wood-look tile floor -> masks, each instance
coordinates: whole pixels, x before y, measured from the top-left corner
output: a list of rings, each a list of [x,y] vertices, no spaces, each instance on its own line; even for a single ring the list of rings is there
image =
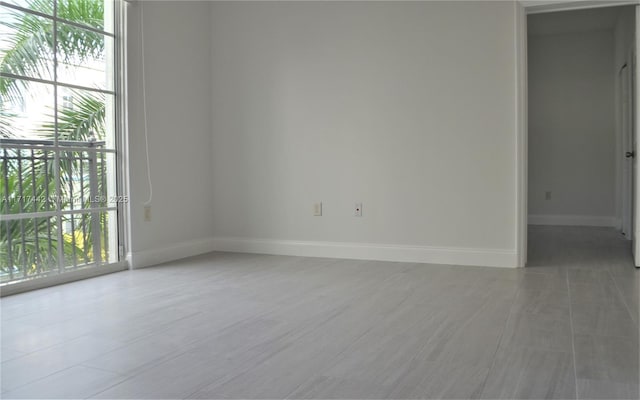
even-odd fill
[[[214,253],[142,270],[123,272],[1,299],[1,398],[97,398],[101,399],[200,398],[348,398],[352,399],[405,398],[639,398],[638,302],[640,289],[640,272],[632,266],[629,243],[609,228],[530,227],[529,268],[504,269],[240,254]]]

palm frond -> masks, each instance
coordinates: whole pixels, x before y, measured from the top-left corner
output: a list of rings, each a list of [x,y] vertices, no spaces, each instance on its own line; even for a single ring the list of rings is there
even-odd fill
[[[58,111],[58,119],[57,130],[59,140],[69,140],[88,141],[94,134],[98,140],[105,137],[105,95],[101,93],[94,93],[75,90],[71,92],[72,104],[72,108],[63,108]],[[53,139],[55,136],[55,125],[51,123],[46,123],[37,131],[43,136]]]
[[[53,75],[52,67],[53,49],[53,26],[52,21],[29,14],[20,14],[14,10],[10,10],[7,17],[0,21],[0,25],[11,32],[6,39],[7,50],[0,55],[0,72],[11,74],[35,77],[43,79],[51,79]],[[26,82],[3,77],[0,81],[0,95],[6,96],[9,100],[17,102],[22,98],[22,94],[26,88]]]
[[[6,14],[0,21],[0,25],[10,33],[6,35],[6,51],[0,53],[0,72],[11,74],[35,77],[43,79],[51,79],[53,75],[53,54],[56,50],[59,61],[74,65],[80,65],[89,60],[103,57],[105,48],[104,35],[63,23],[58,23],[57,42],[57,51],[54,47],[54,39],[53,24],[51,20],[11,9],[7,9]],[[92,0],[58,0],[58,17],[97,28],[102,28],[104,16],[104,6],[102,1]],[[20,99],[25,87],[25,82],[3,77],[0,81],[0,94],[13,100]],[[44,0],[28,0],[28,8],[47,12],[48,3]]]
[[[104,29],[104,0],[57,0],[57,12],[59,18],[79,23],[98,29]]]

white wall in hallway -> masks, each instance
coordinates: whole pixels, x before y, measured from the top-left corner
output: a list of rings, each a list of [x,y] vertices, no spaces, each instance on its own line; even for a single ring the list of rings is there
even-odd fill
[[[128,57],[131,226],[131,249],[134,265],[141,266],[183,257],[211,249],[209,238],[213,235],[211,163],[211,24],[210,2],[170,1],[145,1],[128,5]],[[143,129],[139,34],[141,5],[144,9],[145,45],[148,112],[149,144],[153,189],[152,220],[145,223],[143,205],[148,195]]]
[[[515,168],[516,88],[515,3],[499,2],[465,2],[331,3],[291,2],[273,3],[213,2],[212,12],[213,141],[212,145],[213,225],[219,248],[323,255],[384,256],[374,250],[393,248],[404,254],[416,251],[415,260],[430,261],[435,251],[450,254],[435,261],[456,263],[462,254],[488,254],[488,258],[475,257],[476,264],[515,266]],[[323,217],[312,216],[312,203],[323,201]],[[363,218],[353,217],[355,202],[363,202]],[[411,247],[411,252],[396,245]]]
[[[529,191],[528,198],[530,222],[554,222],[572,224],[603,225],[615,224],[616,217],[615,198],[616,170],[614,156],[615,148],[613,35],[612,31],[601,31],[548,35],[530,35],[528,43],[529,58]],[[551,191],[551,200],[546,199],[546,191]]]

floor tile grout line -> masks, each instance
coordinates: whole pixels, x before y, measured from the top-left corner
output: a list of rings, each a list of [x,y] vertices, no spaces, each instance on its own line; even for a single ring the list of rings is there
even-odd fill
[[[47,351],[51,350],[57,347],[59,347],[69,342],[72,342],[85,337],[94,334],[90,331],[82,334],[79,336],[74,336],[53,344],[27,352],[22,351],[20,356],[7,360],[2,361],[1,364],[18,359],[24,357],[30,356],[40,352]],[[11,349],[15,351],[15,349]]]
[[[10,390],[6,391],[6,393],[21,389],[29,385],[31,385],[49,377],[55,374],[63,372],[72,368],[79,367],[83,367],[87,368],[115,374],[120,376],[124,376],[116,372],[98,368],[84,364],[87,362],[93,360],[93,359],[86,360],[52,372],[36,379],[29,381],[18,386]],[[32,355],[38,352],[48,350],[54,347],[59,346],[65,343],[65,342],[50,346],[46,348],[29,353],[25,354],[24,356]],[[122,345],[99,355],[95,358],[106,355],[114,351],[122,348],[127,346],[127,344]],[[73,341],[88,335],[90,334],[86,334],[79,337],[74,338],[68,341]],[[10,360],[4,361],[3,363],[21,358],[20,357]]]
[[[330,321],[350,306],[346,304],[333,310],[329,319],[325,320],[319,325],[314,328],[314,330],[318,327]],[[353,340],[352,343],[348,345],[337,354],[332,359],[336,359],[347,350],[348,347],[371,331],[374,327],[373,326]],[[312,381],[316,376],[316,374],[300,384],[295,388],[286,396],[284,398],[288,400],[293,393],[305,384]],[[189,399],[205,388],[216,382],[214,381],[197,387],[199,388],[184,398]],[[223,385],[234,380],[245,373],[245,371],[239,375],[221,379],[219,385]],[[389,282],[394,274],[391,274],[384,278],[383,282],[376,282],[375,285],[379,286]],[[307,332],[303,332],[301,338],[306,336],[312,332],[308,328]],[[268,361],[268,359],[260,361],[260,365],[264,365],[264,363]],[[338,309],[341,310],[337,315],[336,312]],[[336,263],[331,263],[328,265],[332,265]],[[403,303],[406,299],[406,296],[403,300]],[[255,366],[250,368],[252,369],[258,366]],[[367,263],[365,262],[361,263],[362,264]],[[372,285],[370,283],[366,285]]]
[[[20,385],[17,387],[6,392],[14,391],[35,383],[41,380],[49,377],[53,375],[75,367],[79,366],[116,374],[122,376],[124,379],[104,390],[91,395],[91,397],[103,392],[108,389],[143,373],[144,373],[145,369],[133,374],[125,376],[121,375],[116,372],[90,366],[84,364],[95,359],[126,347],[131,344],[152,335],[151,333],[148,335],[144,335],[141,339],[132,341],[127,343],[123,343],[123,345],[101,354],[95,357],[69,366],[53,372],[44,376]],[[163,360],[163,362],[176,358],[189,351],[182,352],[178,352],[167,355],[167,359]],[[34,354],[45,349],[26,354],[28,355]],[[45,348],[47,349],[60,345],[63,343]],[[189,317],[184,317],[178,320],[181,320]],[[89,336],[89,334],[87,334],[80,337]],[[75,338],[71,341],[79,339]]]
[[[115,383],[109,386],[104,389],[94,393],[87,398],[94,398],[102,393],[107,391],[116,386],[133,379],[144,373],[147,370],[138,371],[138,372],[131,375],[127,375],[123,380]],[[186,352],[180,352],[174,353],[170,355],[164,360],[162,360],[162,363],[170,361],[181,356],[182,355],[188,353]],[[151,364],[150,362],[145,365]]]
[[[2,361],[2,364],[19,359],[23,357],[31,356],[44,351],[48,351],[64,345],[71,342],[90,336],[95,336],[96,332],[90,331],[79,336],[70,338],[59,343],[54,344],[29,352],[24,352],[18,357],[8,360]],[[137,338],[124,342],[120,342],[121,345],[115,347],[107,352],[99,354],[92,358],[73,365],[73,366],[80,365],[113,352],[124,348],[143,339],[153,335],[154,331],[150,331]],[[170,325],[176,322],[192,317],[198,313],[182,317],[171,322],[160,325],[163,327],[166,325]],[[65,370],[66,368],[62,369],[53,373],[56,373]]]
[[[628,313],[634,321],[637,328],[638,326],[638,331],[636,337],[636,341],[640,341],[640,310],[639,315],[635,315],[631,311],[625,299],[624,294],[619,286],[615,277],[611,271],[610,268],[606,268],[614,283],[614,285],[618,291],[621,299]],[[638,361],[640,366],[640,345],[638,351]],[[640,375],[639,378],[640,380]]]
[[[502,341],[512,314],[515,307],[516,301],[522,289],[520,285],[523,282],[519,282],[518,289],[514,295],[513,300],[506,318],[501,331],[499,339],[492,357],[492,361],[490,366],[478,392],[478,396],[481,397],[486,387],[486,384],[489,378],[491,373],[495,366],[497,361],[497,355],[500,348],[502,344]]]
[[[82,367],[93,370],[108,373],[119,376],[119,377],[126,378],[127,376],[120,373],[93,366],[81,364],[77,364],[72,367]]]
[[[137,371],[132,374],[122,381],[114,384],[103,390],[98,392],[91,395],[91,398],[95,397],[108,390],[145,373],[148,369],[144,368]],[[178,351],[169,355],[165,358],[160,361],[161,365],[163,363],[169,362],[181,356],[194,351],[194,349],[193,348],[183,351]],[[192,393],[191,393],[185,398],[189,398],[207,386],[211,384],[216,382],[215,380],[197,387],[199,388]],[[245,322],[252,317],[246,317],[245,319],[241,320],[223,328],[225,330],[235,325],[241,324]],[[193,342],[189,346],[196,346],[200,343],[204,343],[212,338],[204,338]],[[150,365],[153,362],[150,362],[144,365]]]
[[[616,280],[614,275],[611,272],[610,268],[606,268],[607,272],[611,277],[622,302],[624,304],[625,308],[629,315],[632,319],[635,319],[636,324],[640,323],[640,322],[635,315],[631,312],[630,308],[626,302],[624,294],[620,288]]]
[[[573,321],[572,299],[571,292],[571,287],[569,279],[569,269],[565,269],[565,274],[568,293],[569,301],[569,318],[571,337],[571,341],[573,362],[573,366],[575,387],[575,395],[577,400],[580,399],[578,387],[577,370],[576,354],[575,345],[575,337]]]
[[[330,362],[333,363],[340,360],[340,356],[346,352],[349,348],[359,340],[365,336],[375,328],[375,326],[372,326],[364,332],[359,335],[341,350],[333,356]],[[283,398],[289,400],[296,399],[291,397],[297,391],[306,384],[312,382],[316,377],[324,375],[320,373],[310,376],[308,379],[301,383],[291,390],[289,394]],[[324,367],[323,370],[325,370],[329,367]],[[333,366],[336,364],[330,364]]]
[[[316,376],[314,375],[304,382],[303,382],[291,391],[288,395],[283,398],[289,399],[292,394],[302,386],[307,383],[312,381]],[[190,398],[211,384],[215,383],[215,381],[202,386],[201,386],[195,391],[187,396],[186,398]],[[317,326],[316,328],[330,321],[338,315],[335,310],[331,313],[331,317],[328,319],[323,321],[322,324]],[[244,374],[243,372],[242,374],[231,377],[220,383],[220,385],[226,384],[231,381]],[[361,338],[371,331],[374,327],[372,326],[363,333],[358,336],[354,341],[354,342]],[[336,359],[342,354],[343,354],[350,345],[347,346],[333,357]],[[300,338],[305,337],[309,334],[311,334],[311,330],[307,330],[307,332],[304,332]],[[347,309],[349,305],[345,305],[346,308],[339,307],[340,313]],[[389,277],[386,277],[382,283],[376,283],[379,285],[389,280]],[[264,363],[268,361],[268,359],[264,359],[266,360],[261,361],[259,365],[264,365]],[[251,367],[251,369],[258,366]]]
[[[166,355],[157,360],[150,361],[141,366],[127,375],[125,379],[112,385],[105,389],[91,395],[90,399],[114,387],[139,376],[147,372],[150,368],[145,368],[152,364],[159,363],[155,366],[169,362],[186,354],[193,352],[196,347],[200,344],[211,340],[211,338],[203,338],[188,344],[188,348],[183,350],[177,350]],[[252,317],[248,317],[242,320],[225,327],[221,330],[226,330],[232,326],[240,324],[250,319]],[[130,344],[153,336],[153,333],[145,336],[138,340],[131,342]],[[100,357],[99,356],[83,362],[86,363]],[[115,351],[123,348],[113,349]],[[109,352],[102,355],[103,356],[112,352]],[[190,317],[180,318],[183,319]],[[200,388],[195,393],[202,388]]]
[[[21,389],[25,387],[33,384],[50,377],[51,376],[58,373],[66,371],[79,365],[80,364],[75,364],[70,366],[50,373],[44,376],[30,381],[26,383],[21,384],[16,387],[9,390],[4,391],[0,397],[1,398],[6,398],[6,394],[9,393],[14,392]]]
[[[92,365],[88,365],[83,362],[84,363],[77,364],[73,366],[79,366],[104,372],[109,373],[110,373],[121,376],[124,378],[128,377],[125,375],[119,374],[118,372],[104,368],[97,367]]]
[[[118,290],[122,288],[118,286],[113,291],[109,291],[105,293],[101,293],[97,296],[87,295],[85,300],[89,299],[91,303],[98,303],[106,297],[110,295],[118,295]],[[57,288],[54,293],[63,291],[62,286],[71,285],[79,284],[86,285],[86,280],[82,280],[78,281],[74,281],[59,285],[44,288],[40,290],[46,291],[50,289]],[[29,312],[26,314],[22,314],[8,318],[6,321],[11,321],[22,318],[35,315],[42,312],[43,310],[39,309],[39,310]],[[121,273],[126,273],[130,272],[126,270],[93,278],[93,279],[108,278],[115,279],[115,274],[118,274],[119,277]],[[33,299],[29,300],[23,299],[23,304],[17,299],[13,302],[12,306],[17,307],[22,304],[23,306],[25,302],[33,301]],[[30,295],[33,291],[31,292],[25,292],[3,298],[4,301],[15,296]],[[51,306],[44,309],[44,311],[50,310],[55,310],[55,307]],[[70,320],[76,317],[75,316],[69,319]]]

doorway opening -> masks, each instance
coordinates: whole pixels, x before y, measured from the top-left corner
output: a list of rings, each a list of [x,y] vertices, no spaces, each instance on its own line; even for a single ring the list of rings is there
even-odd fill
[[[572,262],[589,255],[599,258],[599,254],[611,254],[612,248],[616,248],[616,255],[631,263],[634,237],[634,204],[636,160],[634,88],[636,36],[635,5],[529,14],[527,18],[528,138],[527,148],[528,172],[527,208],[528,212],[528,266],[534,266],[542,260],[549,266],[548,257],[556,257],[554,261]]]

